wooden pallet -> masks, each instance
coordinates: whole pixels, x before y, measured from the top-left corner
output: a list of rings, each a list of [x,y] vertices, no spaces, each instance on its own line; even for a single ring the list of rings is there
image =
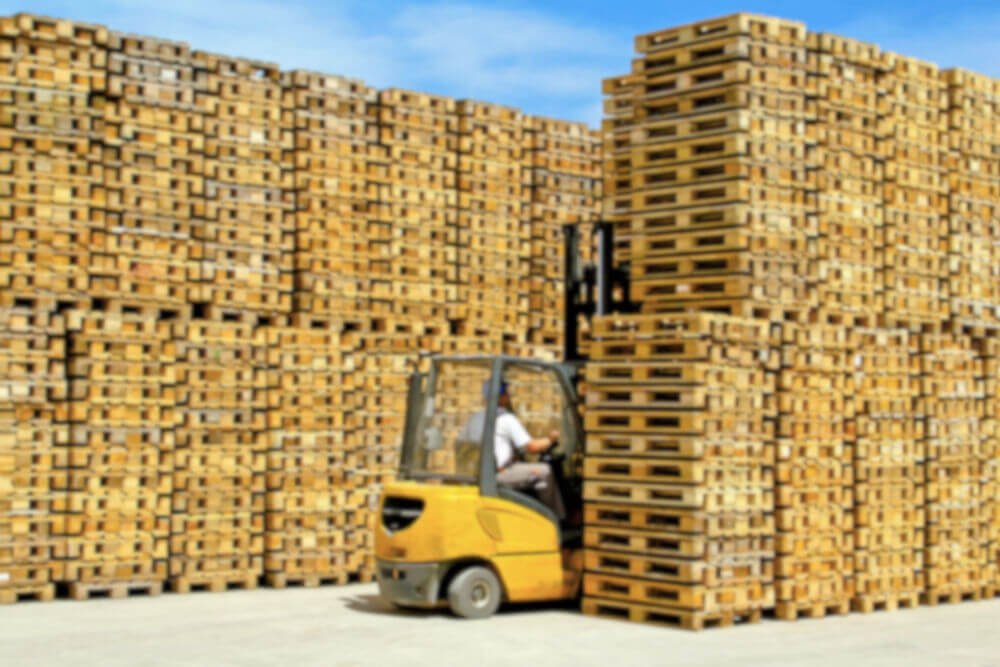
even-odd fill
[[[638,603],[603,599],[585,596],[582,601],[582,609],[584,614],[666,626],[676,628],[699,631],[707,628],[726,627],[742,623],[758,623],[762,618],[762,609],[755,609],[709,613],[694,612],[687,610]]]
[[[31,586],[0,587],[0,604],[13,604],[19,602],[31,600],[44,602],[53,600],[55,597],[55,584],[42,584]]]
[[[216,574],[200,576],[188,576],[169,579],[169,585],[172,592],[184,594],[194,591],[200,591],[216,593],[231,590],[252,590],[257,589],[259,574],[234,573]]]
[[[331,572],[313,575],[299,575],[293,574],[271,573],[265,575],[266,586],[281,589],[298,586],[312,588],[328,585],[346,585],[351,579],[350,573],[344,571],[335,573]]]
[[[971,601],[979,601],[983,598],[984,590],[978,587],[970,587],[970,588],[936,590],[922,592],[920,598],[921,604],[925,605],[934,606],[945,603],[950,604],[954,604]]]
[[[909,609],[915,609],[920,602],[920,593],[901,593],[896,595],[891,594],[874,596],[858,596],[852,599],[851,604],[852,611],[863,613],[872,613],[878,611],[895,611],[900,608]]]
[[[131,581],[88,582],[71,582],[68,587],[68,596],[75,600],[88,600],[97,597],[108,597],[114,599],[122,599],[134,595],[159,596],[163,591],[163,581]]]
[[[851,604],[849,600],[840,600],[827,602],[786,602],[780,601],[774,606],[774,617],[786,621],[794,621],[800,618],[823,618],[829,615],[846,615],[851,610]]]

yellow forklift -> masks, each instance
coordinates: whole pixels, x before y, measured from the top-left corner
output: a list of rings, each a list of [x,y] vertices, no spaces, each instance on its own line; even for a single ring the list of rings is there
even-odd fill
[[[574,599],[579,595],[582,570],[582,459],[584,443],[576,384],[579,369],[585,361],[578,350],[578,328],[581,318],[603,313],[631,311],[627,266],[613,267],[613,234],[611,224],[599,221],[594,227],[598,262],[584,266],[579,256],[580,230],[575,224],[564,227],[566,256],[564,362],[553,363],[508,356],[435,356],[430,359],[429,371],[411,376],[398,480],[382,490],[375,539],[377,577],[382,597],[403,608],[432,608],[448,606],[459,617],[484,618],[494,614],[502,602],[530,602]],[[509,409],[533,436],[558,431],[558,441],[539,457],[539,462],[549,466],[566,510],[563,521],[541,501],[532,485],[514,487],[498,483],[494,439],[501,394],[509,396]]]

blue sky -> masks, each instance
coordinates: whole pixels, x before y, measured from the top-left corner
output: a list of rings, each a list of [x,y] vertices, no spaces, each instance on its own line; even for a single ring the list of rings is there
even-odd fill
[[[811,30],[834,32],[880,44],[884,48],[935,62],[1000,76],[1000,3],[984,1],[895,0],[881,3],[853,0],[813,3],[780,1],[739,4],[717,0],[703,0],[694,4],[650,1],[568,0],[493,2],[470,0],[413,1],[397,0],[298,0],[31,0],[30,12],[108,25],[115,29],[184,41],[200,49],[276,62],[286,69],[303,68],[363,78],[377,87],[402,87],[458,97],[470,97],[522,107],[527,112],[584,121],[596,126],[600,118],[600,80],[629,70],[634,34],[737,11],[749,11],[805,21]],[[0,1],[0,14],[26,11],[26,6]]]

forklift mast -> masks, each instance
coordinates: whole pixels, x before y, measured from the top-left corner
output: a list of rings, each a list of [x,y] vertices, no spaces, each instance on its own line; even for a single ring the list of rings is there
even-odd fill
[[[579,352],[579,324],[581,315],[589,319],[596,315],[603,315],[615,312],[628,313],[637,311],[637,305],[632,302],[630,292],[629,263],[614,266],[614,232],[612,223],[605,221],[594,222],[592,234],[597,236],[597,263],[583,263],[580,251],[582,234],[579,223],[564,225],[564,328],[563,361],[570,364],[584,363],[587,359]]]

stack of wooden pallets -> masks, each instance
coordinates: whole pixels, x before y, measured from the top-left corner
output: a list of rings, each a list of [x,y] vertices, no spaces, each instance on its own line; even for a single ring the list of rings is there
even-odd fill
[[[284,125],[282,113],[282,90],[276,65],[199,52],[192,53],[197,81],[197,106],[204,111],[204,186],[205,212],[202,272],[197,296],[191,300],[227,308],[237,304],[244,310],[267,313],[291,312],[292,268],[295,237],[292,200],[291,173],[283,160],[291,144],[291,133]]]
[[[55,582],[61,578],[62,516],[64,496],[59,477],[66,474],[65,444],[69,441],[66,417],[65,321],[61,316],[11,304],[0,308],[0,604],[27,598],[46,600],[54,598]]]
[[[919,411],[925,418],[926,474],[925,506],[926,528],[924,563],[924,601],[929,604],[966,599],[979,599],[985,589],[995,584],[997,563],[990,558],[990,525],[994,500],[990,484],[984,484],[985,460],[993,458],[994,426],[991,397],[987,400],[982,358],[972,339],[968,336],[946,334],[921,336],[921,386]]]
[[[457,284],[458,191],[456,187],[458,154],[458,118],[455,99],[390,88],[379,93],[378,120],[379,141],[389,157],[389,182],[384,195],[379,200],[380,222],[385,227],[388,240],[375,245],[377,252],[368,266],[373,279],[373,310],[380,315],[410,318],[427,321],[442,321],[448,317],[450,305],[456,301],[459,288]]]
[[[225,312],[207,311],[208,319],[193,319],[185,324],[184,334],[177,343],[178,416],[174,459],[169,578],[174,591],[187,592],[196,587],[222,591],[231,586],[254,588],[262,572],[267,432],[267,354],[265,330],[251,322],[232,321]]]
[[[98,244],[93,249],[91,295],[109,299],[126,298],[164,307],[185,307],[194,296],[200,279],[204,223],[204,114],[196,105],[196,74],[189,48],[185,44],[116,33],[109,34],[107,99],[97,109],[104,117],[103,153],[106,219]]]
[[[618,258],[632,261],[633,294],[647,311],[715,310],[736,315],[761,315],[781,321],[806,308],[808,295],[809,245],[815,236],[814,208],[815,173],[810,167],[811,153],[807,127],[815,116],[805,94],[807,79],[806,34],[803,24],[743,14],[638,36],[635,44],[640,57],[634,60],[631,74],[605,81],[605,215],[615,221],[620,241]]]
[[[886,101],[884,113],[880,117],[880,139],[883,143],[884,172],[884,292],[886,325],[912,326],[915,330],[938,331],[949,313],[947,280],[948,276],[948,181],[946,169],[946,87],[936,66],[906,57],[882,53],[887,72],[881,78]]]
[[[948,169],[949,233],[949,272],[947,277],[951,320],[963,326],[979,327],[979,334],[996,331],[1000,323],[1000,312],[996,309],[1000,302],[1000,258],[996,241],[1000,236],[1000,158],[993,147],[1000,142],[1000,123],[997,119],[997,100],[1000,95],[1000,81],[961,70],[949,70],[941,73],[947,85]]]
[[[617,259],[632,262],[633,293],[643,311],[721,310],[779,322],[786,333],[804,325],[778,349],[786,363],[778,377],[777,543],[776,584],[779,617],[797,616],[800,610],[888,609],[914,605],[922,592],[929,602],[996,590],[996,552],[990,552],[996,490],[995,405],[988,338],[997,330],[996,239],[1000,237],[1000,170],[990,150],[997,82],[961,71],[939,72],[934,65],[880,51],[879,47],[832,35],[807,33],[802,25],[762,17],[737,15],[639,36],[631,74],[605,81],[605,211],[618,225]]]
[[[364,491],[355,484],[360,463],[353,430],[353,414],[345,407],[351,403],[351,357],[343,353],[344,342],[343,323],[329,318],[297,316],[291,326],[268,329],[270,446],[268,450],[265,569],[268,585],[283,587],[289,584],[316,585],[329,582],[346,583],[349,574],[356,570],[356,556],[348,540],[349,531],[360,532],[369,517],[354,508],[362,506]]]
[[[117,312],[73,314],[69,320],[67,341],[69,442],[64,455],[67,467],[60,479],[65,485],[64,547],[64,580],[70,583],[70,595],[80,600],[98,592],[121,598],[133,589],[158,594],[167,576],[173,464],[176,391],[174,370],[175,351],[170,323],[160,322],[156,316],[121,307]]]
[[[373,242],[384,241],[389,235],[382,225],[374,224],[387,169],[378,146],[371,104],[376,92],[358,80],[304,71],[282,72],[285,122],[291,129],[294,149],[291,176],[295,211],[294,305],[296,312],[337,317],[349,317],[369,312],[372,287],[368,263]]]
[[[372,499],[395,469],[413,349],[452,353],[511,353],[554,358],[561,325],[561,223],[589,218],[600,195],[598,141],[584,126],[547,119],[529,121],[515,109],[395,90],[378,93],[357,80],[308,72],[282,72],[265,63],[193,51],[185,44],[22,14],[0,21],[0,140],[8,149],[5,176],[0,177],[0,308],[18,315],[0,334],[22,342],[23,327],[52,337],[61,312],[72,312],[70,403],[28,408],[15,396],[5,413],[4,465],[54,444],[56,454],[33,453],[33,477],[17,477],[0,501],[16,513],[29,501],[33,519],[18,515],[15,533],[30,525],[38,538],[57,537],[52,553],[62,559],[39,590],[44,598],[53,580],[81,583],[74,593],[154,591],[169,578],[178,590],[248,585],[262,569],[265,481],[271,484],[272,518],[297,509],[282,504],[285,493],[318,480],[296,466],[322,451],[345,456],[339,516],[349,517],[342,536],[310,537],[311,520],[287,519],[268,547],[268,573],[286,576],[335,566],[349,573],[371,574]],[[310,370],[319,385],[293,404],[264,402],[275,377],[264,354],[264,327],[316,334],[318,320],[337,330],[342,371]],[[343,434],[315,440],[301,460],[286,431],[318,421]],[[0,560],[26,559],[44,571],[45,546],[21,547],[0,553]],[[274,468],[265,480],[265,450],[273,424],[285,425],[272,450]],[[20,387],[27,374],[48,372],[39,365],[21,370],[14,360],[9,380]],[[340,539],[345,560],[315,560]],[[47,534],[43,506],[50,501],[58,514]],[[541,315],[530,319],[532,286]],[[324,414],[302,414],[319,400]],[[104,346],[91,365],[84,357]]]
[[[99,244],[104,225],[104,199],[101,109],[90,103],[104,93],[107,74],[105,46],[108,38],[106,28],[20,14],[0,20],[0,144],[3,150],[0,159],[0,287],[6,293],[31,299],[43,296],[77,303],[87,297],[93,249]]]
[[[601,215],[599,204],[603,184],[599,178],[600,170],[601,141],[599,135],[584,124],[532,116],[526,117],[526,161],[530,169],[531,195],[531,258],[530,343],[547,349],[556,355],[561,354],[562,331],[564,312],[563,281],[565,266],[564,224],[595,222]],[[589,256],[590,244],[589,229],[584,223],[581,253]]]
[[[529,324],[531,225],[527,215],[530,192],[525,179],[523,113],[513,108],[462,99],[458,104],[458,212],[457,299],[452,308],[452,319],[464,319],[473,327],[479,329],[501,329],[511,339],[523,338]]]
[[[987,538],[987,565],[996,568],[996,578],[984,585],[984,593],[988,598],[1000,594],[1000,342],[995,337],[978,341],[983,365],[985,398],[983,419],[993,421],[993,434],[985,438],[983,445],[983,466],[981,480]]]
[[[791,621],[802,615],[820,618],[828,613],[848,613],[853,590],[852,502],[853,392],[849,370],[857,344],[852,330],[841,325],[805,324],[783,324],[777,387],[778,420],[777,425],[776,502],[777,506],[776,615]]]
[[[915,411],[920,389],[918,337],[906,329],[856,328],[857,349],[851,369],[855,397],[854,490],[854,595],[852,605],[855,610],[866,612],[915,606],[923,589],[924,497],[924,458],[923,421]]]
[[[373,530],[377,519],[376,509],[382,484],[394,478],[399,465],[399,451],[405,422],[409,377],[417,368],[413,350],[434,350],[446,336],[446,325],[385,318],[372,318],[365,323],[365,327],[348,337],[347,347],[353,355],[353,415],[355,422],[356,467],[349,471],[352,488],[362,493],[353,494],[347,509],[354,510],[360,518],[356,524],[362,527],[349,530],[346,538],[356,554],[354,573],[367,580],[374,576]]]
[[[883,308],[882,280],[884,233],[883,181],[884,175],[884,149],[879,121],[886,104],[881,82],[885,67],[879,47],[834,35],[809,33],[809,90],[815,97],[816,122],[809,128],[818,143],[816,148],[818,172],[816,206],[819,231],[816,247],[814,278],[812,298],[820,310],[839,321],[873,325]]]
[[[584,474],[585,530],[584,612],[693,628],[759,618],[762,611],[774,605],[774,498],[773,377],[765,372],[761,354],[769,345],[768,323],[716,315],[605,316],[595,320],[592,363],[588,368],[585,425],[588,435]]]

